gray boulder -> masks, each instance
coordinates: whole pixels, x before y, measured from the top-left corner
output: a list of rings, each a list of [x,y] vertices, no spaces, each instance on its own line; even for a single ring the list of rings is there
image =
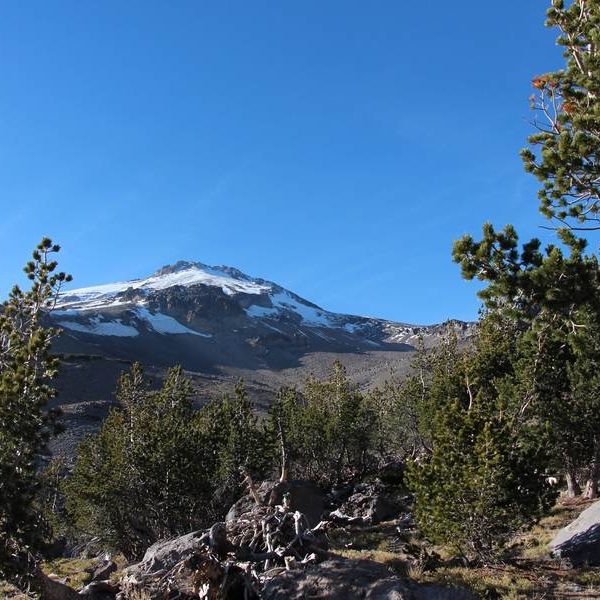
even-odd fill
[[[155,543],[148,548],[141,562],[126,569],[129,574],[133,574],[135,571],[146,574],[154,573],[160,571],[168,570],[181,561],[190,557],[202,546],[201,538],[205,532],[202,531],[197,531],[169,540],[162,540]]]
[[[600,501],[593,504],[581,513],[578,518],[561,530],[549,545],[550,552],[555,557],[568,560],[574,566],[600,566]]]
[[[201,531],[196,531],[171,540],[160,540],[148,548],[141,562],[131,565],[125,569],[120,580],[121,593],[123,598],[134,598],[141,597],[153,599],[164,598],[163,591],[160,586],[160,582],[166,573],[181,562],[193,557],[202,546],[201,538],[205,534]]]
[[[326,598],[332,600],[362,599],[367,600],[476,600],[472,593],[462,588],[446,587],[435,585],[422,585],[392,575],[386,567],[373,561],[335,558],[310,567],[305,570],[288,570],[266,583],[262,596],[263,600],[304,600],[308,598]]]

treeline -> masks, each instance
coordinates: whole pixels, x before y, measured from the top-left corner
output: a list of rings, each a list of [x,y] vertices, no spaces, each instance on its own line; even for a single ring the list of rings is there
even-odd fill
[[[223,518],[229,507],[247,491],[247,482],[278,478],[308,479],[326,487],[359,479],[399,454],[393,448],[399,432],[389,426],[398,420],[394,403],[383,404],[381,391],[364,395],[350,381],[342,365],[335,362],[328,378],[321,380],[311,377],[302,389],[282,389],[268,414],[259,417],[241,382],[236,386],[234,394],[215,400],[199,410],[193,408],[191,383],[178,367],[171,369],[160,390],[149,390],[139,364],[121,377],[116,394],[119,406],[113,409],[97,434],[86,439],[79,448],[74,469],[59,485],[58,493],[64,496],[62,522],[55,522],[59,530],[99,538],[131,559],[139,558],[150,544],[159,539],[205,527]]]

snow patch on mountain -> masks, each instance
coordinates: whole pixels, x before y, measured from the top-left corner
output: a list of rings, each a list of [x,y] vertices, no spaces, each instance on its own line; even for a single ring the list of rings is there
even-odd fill
[[[271,300],[274,306],[284,309],[290,310],[300,315],[304,324],[323,327],[332,327],[333,325],[327,312],[307,305],[299,302],[286,291],[271,295]]]
[[[71,330],[96,335],[122,337],[134,337],[139,335],[138,329],[122,323],[120,319],[113,321],[104,321],[99,317],[92,317],[87,324],[81,323],[74,321],[69,321],[63,320],[58,322],[58,326]]]
[[[199,332],[185,326],[175,319],[167,315],[160,313],[152,313],[145,307],[136,308],[136,314],[142,319],[149,324],[154,331],[161,334],[190,334],[208,338],[212,337],[213,335]]]
[[[303,324],[308,326],[325,327],[329,328],[337,326],[333,321],[334,315],[323,310],[303,303],[299,301],[286,291],[282,291],[270,294],[270,299],[273,306],[267,307],[256,305],[252,305],[245,309],[248,316],[255,318],[277,318],[285,314],[286,311],[299,315]]]
[[[58,326],[70,330],[94,335],[122,337],[134,337],[140,334],[139,330],[132,325],[123,323],[122,319],[106,320],[99,316],[90,317],[84,322],[72,320],[70,318],[82,316],[76,311],[68,310],[66,311],[57,311],[57,315],[64,317],[57,322]],[[207,338],[213,337],[211,334],[199,332],[185,326],[172,317],[159,313],[152,313],[145,307],[138,307],[133,311],[138,322],[143,322],[158,334],[189,334]]]
[[[244,310],[248,316],[255,318],[276,318],[280,314],[278,308],[274,307],[265,307],[256,305],[252,305]]]

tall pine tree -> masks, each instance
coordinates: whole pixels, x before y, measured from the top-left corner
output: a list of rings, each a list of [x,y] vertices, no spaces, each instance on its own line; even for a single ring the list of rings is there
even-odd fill
[[[55,429],[55,414],[47,409],[47,403],[56,394],[51,384],[58,370],[58,359],[50,354],[51,343],[59,330],[43,326],[45,314],[51,309],[63,284],[72,278],[62,272],[56,272],[57,264],[53,257],[61,248],[45,237],[33,252],[32,260],[24,268],[32,287],[26,292],[15,286],[8,299],[0,308],[0,579],[8,578],[24,585],[36,570],[45,529],[41,515],[37,512],[34,501],[38,485],[38,473],[41,456],[46,453],[46,443]]]

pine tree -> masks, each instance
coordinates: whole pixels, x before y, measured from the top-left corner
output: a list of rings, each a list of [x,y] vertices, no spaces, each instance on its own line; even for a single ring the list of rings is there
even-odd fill
[[[244,480],[249,476],[253,481],[262,479],[272,474],[275,448],[273,437],[266,427],[266,423],[259,420],[253,403],[248,396],[243,381],[238,381],[233,396],[227,395],[222,399],[211,402],[199,414],[200,426],[206,437],[206,443],[211,451],[211,472],[210,479],[213,492],[211,508],[214,519],[222,518],[225,511],[246,491]]]
[[[546,217],[556,219],[564,226],[585,229],[600,229],[600,166],[598,152],[600,141],[600,6],[596,0],[573,0],[569,3],[559,0],[554,0],[548,12],[547,26],[559,28],[558,44],[564,48],[565,68],[536,77],[532,81],[535,91],[530,101],[536,116],[535,124],[539,131],[529,138],[530,148],[523,150],[522,155],[526,169],[534,174],[543,184],[539,194],[541,211]]]
[[[590,390],[584,393],[585,383],[594,380],[590,375],[600,359],[595,335],[600,321],[600,269],[597,257],[586,253],[586,241],[573,235],[571,231],[564,229],[559,232],[564,247],[550,245],[542,251],[539,240],[532,240],[519,249],[517,233],[509,226],[499,233],[489,224],[484,227],[483,240],[476,242],[469,236],[465,236],[454,245],[454,259],[461,264],[463,276],[467,279],[479,278],[488,284],[479,294],[489,311],[512,320],[518,330],[526,333],[522,340],[521,355],[521,392],[527,412],[548,423],[551,427],[556,468],[562,468],[568,481],[570,495],[578,493],[577,474],[582,473],[588,477],[587,493],[589,497],[597,496],[598,460],[597,432],[600,428],[600,419],[594,418],[598,407],[595,394]]]
[[[518,529],[533,522],[549,507],[554,494],[546,484],[543,475],[547,457],[544,431],[540,424],[523,417],[521,398],[515,376],[515,334],[510,324],[487,318],[482,324],[473,351],[461,351],[452,340],[432,355],[431,378],[427,384],[425,395],[431,409],[431,453],[420,461],[412,463],[409,470],[409,482],[415,493],[415,513],[422,532],[432,541],[450,546],[466,557],[487,561],[496,559],[506,542]]]
[[[22,291],[17,285],[13,288],[8,299],[0,309],[0,579],[17,577],[19,583],[25,584],[27,579],[35,570],[44,538],[44,523],[34,503],[38,482],[38,473],[41,455],[46,454],[46,443],[56,428],[55,413],[47,409],[47,403],[56,394],[51,384],[58,370],[58,359],[50,354],[51,343],[58,330],[44,326],[44,316],[52,307],[63,284],[72,278],[62,272],[56,272],[57,262],[52,258],[61,248],[45,237],[37,247],[24,270],[32,284],[29,291]]]
[[[98,434],[87,439],[80,446],[74,473],[66,485],[67,508],[76,525],[84,532],[100,536],[130,558],[139,558],[150,544],[163,537],[187,532],[208,524],[208,517],[205,507],[211,500],[209,446],[191,402],[191,385],[179,367],[171,368],[160,390],[154,392],[147,387],[140,364],[135,364],[131,371],[120,378],[117,394],[120,407],[110,413]]]
[[[271,474],[273,462],[273,446],[242,384],[237,384],[234,396],[215,401],[199,410],[193,408],[191,384],[180,367],[171,368],[158,391],[149,389],[140,365],[136,364],[119,381],[117,396],[120,406],[109,414],[98,434],[89,437],[80,446],[74,472],[64,487],[67,499],[67,511],[75,525],[83,533],[100,537],[104,542],[121,551],[128,559],[137,559],[157,540],[208,526],[223,517],[228,508],[244,493],[244,479],[246,475],[259,479]]]
[[[368,471],[376,462],[375,451],[376,447],[377,417],[373,406],[349,379],[343,365],[336,360],[327,379],[321,381],[312,375],[306,382],[302,392],[290,389],[282,389],[270,413],[271,429],[284,444],[283,451],[287,456],[290,477],[312,480],[326,485],[356,478]]]
[[[528,387],[522,390],[529,411],[548,421],[552,428],[556,459],[562,462],[571,494],[577,491],[577,471],[587,472],[590,478],[587,494],[596,495],[598,463],[595,435],[585,423],[596,424],[587,418],[596,405],[595,394],[582,392],[597,359],[594,340],[587,333],[594,330],[600,318],[600,274],[597,257],[587,246],[587,240],[574,235],[573,230],[600,229],[600,166],[598,160],[600,134],[600,4],[589,0],[553,0],[546,24],[559,30],[558,44],[564,48],[565,68],[533,78],[532,103],[537,131],[528,139],[530,146],[521,152],[526,170],[534,174],[542,184],[539,194],[541,213],[558,222],[557,242],[543,249],[539,240],[533,239],[519,247],[517,232],[511,225],[498,232],[489,224],[484,225],[482,241],[466,236],[455,243],[453,254],[466,279],[478,278],[488,284],[479,294],[488,309],[512,318],[522,331],[529,331],[523,342],[530,347],[524,353],[522,376]]]

